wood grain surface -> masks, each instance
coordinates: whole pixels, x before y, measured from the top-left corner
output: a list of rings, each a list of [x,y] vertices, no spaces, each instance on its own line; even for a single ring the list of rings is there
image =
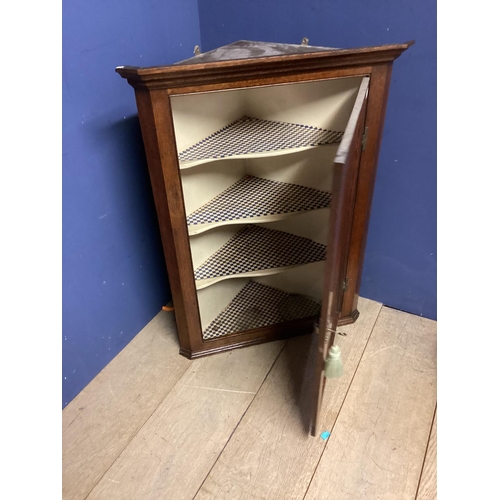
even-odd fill
[[[285,344],[280,341],[204,358],[194,362],[144,426],[95,488],[89,496],[89,500],[103,499],[112,500],[173,499],[177,500],[192,499],[218,457],[235,428],[255,396],[270,369]]]
[[[310,412],[311,355],[314,337],[307,336],[237,350],[191,362],[179,356],[173,313],[162,312],[107,366],[63,412],[63,496],[64,500],[243,499],[332,499],[428,500],[436,498],[436,322],[384,307],[374,301],[359,299],[361,316],[355,324],[340,329],[348,335],[336,338],[343,354],[344,374],[342,378],[328,381],[324,393],[321,435],[313,439],[306,431]]]
[[[403,500],[415,498],[436,403],[436,322],[383,307],[350,389],[306,496],[305,500],[320,499],[366,499]]]
[[[313,360],[311,338],[301,337],[289,341],[255,400],[197,495],[195,500],[220,499],[299,499],[303,498],[326,443],[322,438],[309,436],[310,398],[308,382],[312,382],[312,367],[307,358]],[[342,350],[344,365],[344,374],[342,378],[328,381],[325,391],[323,405],[324,414],[322,431],[331,431],[380,310],[382,304],[361,299],[360,304],[362,311],[359,321],[342,329],[348,336],[337,338]]]
[[[63,443],[62,470],[63,500],[79,500],[85,498],[93,487],[115,460],[189,367],[191,362],[178,355],[178,344],[173,313],[160,312],[90,383],[63,411],[62,421],[63,427],[62,439]]]
[[[436,500],[437,496],[437,413],[436,411],[429,440],[421,477],[416,500]]]

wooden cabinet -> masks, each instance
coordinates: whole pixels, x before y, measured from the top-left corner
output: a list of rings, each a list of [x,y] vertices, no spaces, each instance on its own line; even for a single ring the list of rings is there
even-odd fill
[[[314,331],[318,336],[316,387],[317,415],[324,381],[323,364],[328,346],[332,344],[337,326],[355,321],[367,229],[392,63],[411,43],[354,49],[343,49],[240,41],[170,66],[143,68],[122,66],[116,69],[134,88],[159,222],[178,328],[181,355],[192,358]]]

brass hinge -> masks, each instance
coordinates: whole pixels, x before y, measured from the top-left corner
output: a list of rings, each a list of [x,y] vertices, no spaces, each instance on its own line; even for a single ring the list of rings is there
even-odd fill
[[[345,278],[342,284],[342,289],[344,294],[348,289],[349,281],[349,278]]]
[[[363,133],[361,145],[362,145],[361,150],[365,152],[367,139],[368,131],[368,127],[366,126]]]

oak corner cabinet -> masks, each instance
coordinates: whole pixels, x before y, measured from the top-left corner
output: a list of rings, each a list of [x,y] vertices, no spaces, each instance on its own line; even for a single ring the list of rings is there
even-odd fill
[[[324,381],[323,369],[327,348],[332,345],[337,325],[352,323],[358,316],[357,304],[372,196],[393,61],[413,43],[346,49],[246,41],[239,41],[169,66],[151,67],[121,66],[115,69],[134,89],[162,239],[178,329],[181,355],[192,358],[315,331],[318,340],[312,434],[316,427]]]

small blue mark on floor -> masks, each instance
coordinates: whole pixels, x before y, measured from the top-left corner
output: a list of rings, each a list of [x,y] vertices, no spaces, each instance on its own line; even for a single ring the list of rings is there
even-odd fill
[[[321,433],[320,437],[324,440],[326,441],[330,435],[330,432],[328,431],[323,431],[325,432]]]

